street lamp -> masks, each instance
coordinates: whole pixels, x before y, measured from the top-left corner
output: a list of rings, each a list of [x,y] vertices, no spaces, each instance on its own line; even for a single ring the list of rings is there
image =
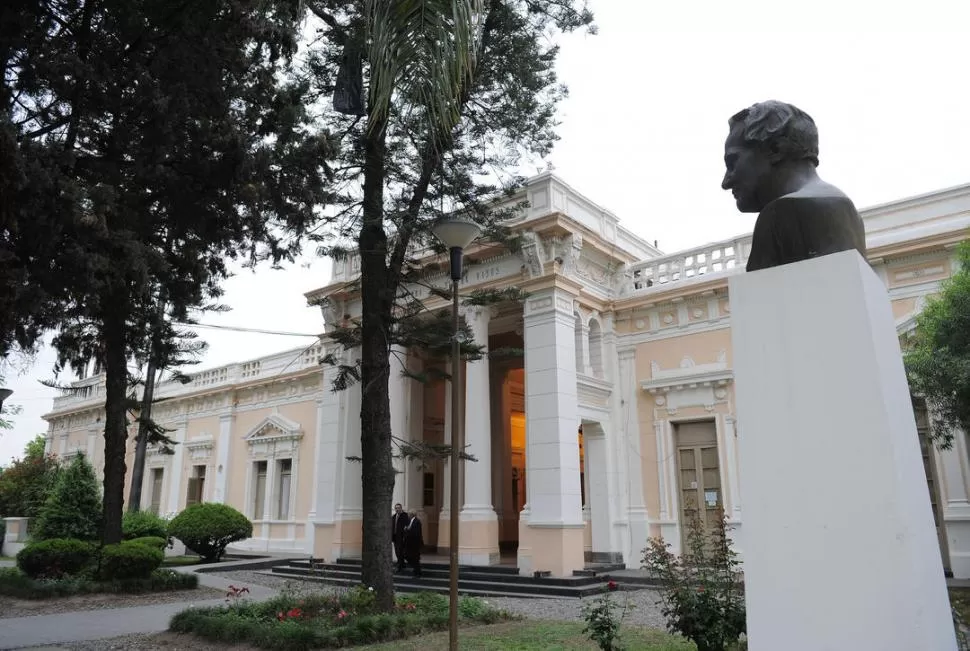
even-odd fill
[[[473,222],[455,218],[442,221],[433,227],[432,232],[450,251],[450,273],[452,281],[453,319],[451,395],[450,512],[450,575],[449,598],[449,650],[454,651],[458,650],[458,560],[460,475],[459,470],[460,452],[463,448],[464,433],[460,415],[460,373],[461,369],[459,331],[459,299],[458,288],[462,273],[463,250],[481,233],[481,228]]]
[[[13,394],[13,390],[4,388],[0,390],[0,411],[2,411],[3,403]]]

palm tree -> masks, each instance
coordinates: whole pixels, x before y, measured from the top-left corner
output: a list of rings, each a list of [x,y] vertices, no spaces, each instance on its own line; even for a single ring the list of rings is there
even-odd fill
[[[364,155],[362,223],[357,242],[361,261],[360,286],[362,305],[360,381],[362,385],[361,436],[363,528],[362,577],[365,584],[374,588],[380,605],[390,610],[394,603],[389,520],[394,482],[388,383],[393,306],[405,249],[398,245],[391,254],[384,207],[387,126],[391,110],[406,107],[423,125],[425,132],[416,136],[422,141],[422,176],[413,195],[415,214],[423,201],[431,175],[440,167],[441,155],[445,151],[468,96],[479,50],[487,0],[366,0],[365,5],[365,47],[369,73]],[[396,240],[409,242],[414,225],[405,221],[397,225]]]

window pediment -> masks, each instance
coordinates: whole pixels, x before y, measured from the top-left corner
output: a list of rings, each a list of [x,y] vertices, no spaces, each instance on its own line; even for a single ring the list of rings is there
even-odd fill
[[[250,456],[276,456],[280,454],[290,454],[299,448],[299,444],[303,436],[302,426],[298,423],[274,412],[261,421],[244,436],[249,448]]]

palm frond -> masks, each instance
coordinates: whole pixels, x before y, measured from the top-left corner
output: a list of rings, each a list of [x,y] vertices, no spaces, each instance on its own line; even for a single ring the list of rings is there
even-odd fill
[[[439,133],[449,133],[460,119],[460,91],[464,82],[473,75],[478,57],[486,0],[366,0],[367,24],[367,48],[370,71],[369,124],[373,126],[386,121],[395,93],[408,97],[418,109],[424,112],[429,128]]]

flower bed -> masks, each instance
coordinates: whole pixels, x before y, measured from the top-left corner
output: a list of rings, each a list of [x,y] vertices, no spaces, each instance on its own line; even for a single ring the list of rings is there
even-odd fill
[[[32,579],[16,568],[0,568],[0,595],[23,599],[46,599],[76,595],[99,593],[115,593],[130,594],[195,589],[198,584],[198,577],[193,574],[183,574],[168,570],[155,570],[148,578],[133,578],[104,581],[97,580],[88,575],[78,575],[55,579]]]
[[[386,613],[379,612],[370,589],[358,588],[341,595],[308,595],[301,597],[285,595],[263,602],[254,603],[244,600],[243,589],[230,588],[227,607],[186,610],[174,616],[170,624],[170,631],[195,634],[209,641],[231,643],[244,642],[266,649],[301,649],[336,648],[394,640],[445,629],[448,624],[448,600],[444,596],[426,593],[398,597],[395,611]],[[462,597],[459,603],[459,618],[463,625],[493,623],[512,618],[508,613],[493,608],[480,599]]]

